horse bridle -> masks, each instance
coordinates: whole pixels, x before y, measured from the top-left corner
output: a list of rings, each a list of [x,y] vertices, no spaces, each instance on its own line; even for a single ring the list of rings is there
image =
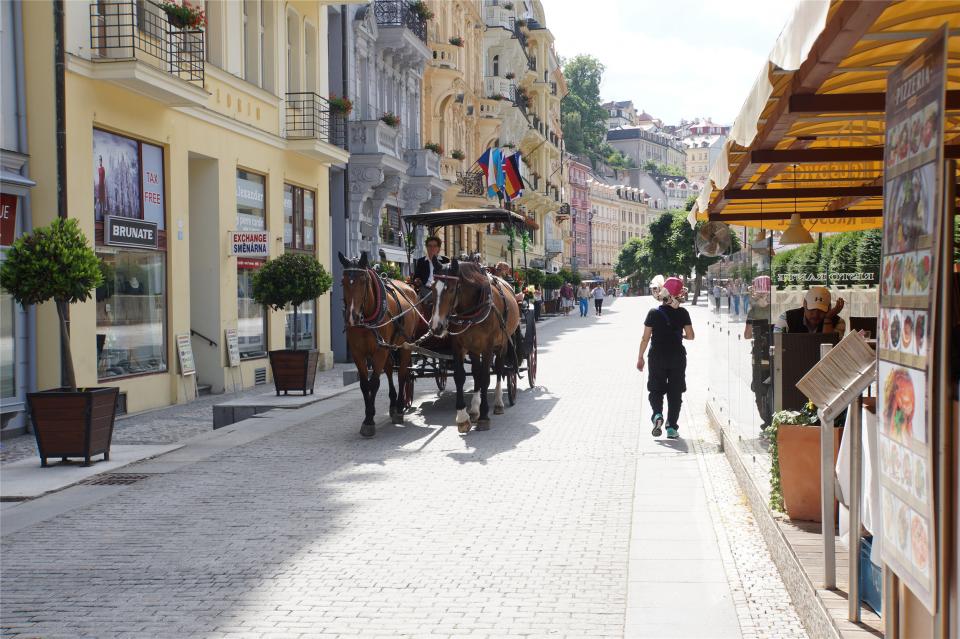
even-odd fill
[[[342,270],[345,274],[349,272],[360,273],[366,275],[370,279],[369,286],[364,286],[363,293],[360,301],[358,315],[359,324],[352,324],[353,317],[345,318],[349,326],[364,328],[371,328],[373,324],[379,323],[383,318],[386,313],[386,298],[383,284],[376,272],[372,268],[354,267],[346,267]],[[374,293],[379,299],[375,309],[370,317],[363,317],[362,313],[366,303],[369,288],[374,288]],[[344,312],[347,313],[346,302],[344,298]],[[378,284],[373,284],[374,280]]]
[[[448,314],[447,318],[448,322],[465,326],[461,331],[447,331],[453,336],[461,334],[474,325],[479,324],[486,320],[494,307],[491,290],[481,293],[481,299],[475,308],[468,311],[459,313],[453,312]],[[454,296],[451,308],[455,312],[459,305],[461,288],[459,276],[443,275],[435,275],[434,280],[438,279],[446,283],[454,282]]]

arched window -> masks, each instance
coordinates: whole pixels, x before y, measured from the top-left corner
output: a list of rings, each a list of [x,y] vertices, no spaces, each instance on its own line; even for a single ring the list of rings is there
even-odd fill
[[[493,69],[492,70],[492,75],[495,77],[499,77],[499,55],[493,55],[492,65]]]

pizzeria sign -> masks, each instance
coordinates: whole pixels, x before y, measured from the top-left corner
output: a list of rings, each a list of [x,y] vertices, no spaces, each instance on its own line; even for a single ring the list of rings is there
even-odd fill
[[[230,255],[248,257],[269,257],[269,241],[268,232],[264,231],[232,231],[230,234]]]

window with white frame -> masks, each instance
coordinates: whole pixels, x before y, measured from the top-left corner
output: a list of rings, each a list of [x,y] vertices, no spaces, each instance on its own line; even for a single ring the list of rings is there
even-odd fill
[[[288,9],[286,19],[286,26],[287,42],[286,46],[287,60],[287,92],[299,92],[301,89],[300,75],[301,63],[301,43],[300,20],[296,12],[292,9]]]

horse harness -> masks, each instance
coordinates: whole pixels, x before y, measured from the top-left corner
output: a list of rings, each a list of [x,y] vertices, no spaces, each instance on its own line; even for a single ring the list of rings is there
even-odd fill
[[[503,301],[503,307],[505,312],[507,307],[506,298],[497,279],[486,272],[490,284],[489,288],[483,290],[481,297],[475,307],[463,312],[450,314],[447,319],[452,323],[464,326],[460,331],[447,331],[452,336],[456,336],[465,332],[474,325],[480,324],[488,318],[491,312],[496,316],[502,330],[506,333],[506,323],[504,315],[496,307],[493,301],[492,290],[495,288]],[[434,275],[435,279],[439,279],[447,283],[454,282],[454,300],[452,308],[456,309],[459,304],[460,288],[460,276]]]
[[[395,331],[399,333],[405,342],[409,341],[409,337],[403,329],[402,317],[413,310],[425,324],[429,325],[428,321],[416,307],[430,298],[431,292],[415,303],[411,303],[409,308],[389,317],[389,312],[387,300],[388,295],[394,300],[398,309],[402,308],[401,297],[406,298],[396,287],[391,280],[384,279],[372,268],[349,267],[342,269],[346,272],[366,273],[375,284],[370,287],[364,287],[363,294],[360,303],[361,313],[367,301],[368,290],[373,287],[375,299],[375,308],[371,315],[365,317],[361,316],[358,323],[350,323],[351,318],[345,317],[345,324],[350,327],[370,330],[376,339],[378,346],[396,350],[402,347],[386,342],[381,336],[379,329],[393,323]],[[347,315],[346,300],[343,314]]]

